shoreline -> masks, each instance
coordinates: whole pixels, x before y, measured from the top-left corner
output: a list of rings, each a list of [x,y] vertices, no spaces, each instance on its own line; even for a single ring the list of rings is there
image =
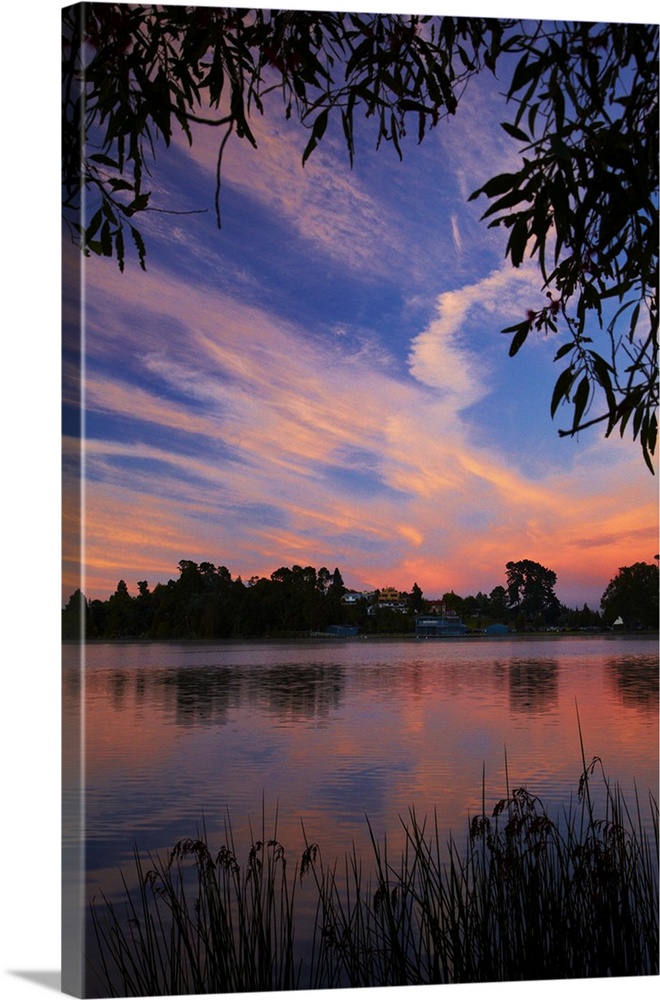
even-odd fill
[[[62,645],[136,644],[217,644],[306,642],[312,644],[323,642],[335,644],[341,643],[398,641],[399,642],[444,644],[448,642],[483,641],[507,642],[560,641],[568,639],[604,639],[616,641],[620,639],[639,640],[660,639],[660,631],[609,631],[594,632],[585,631],[547,632],[513,632],[503,635],[488,635],[475,632],[460,636],[419,637],[409,633],[375,634],[359,634],[355,636],[337,636],[321,633],[284,633],[268,636],[212,637],[195,637],[159,638],[139,636],[93,637],[82,639],[61,639]]]

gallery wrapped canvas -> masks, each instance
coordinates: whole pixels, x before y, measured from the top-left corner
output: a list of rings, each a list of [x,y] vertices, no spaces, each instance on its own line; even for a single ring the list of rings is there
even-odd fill
[[[83,3],[63,9],[63,991],[78,997],[160,996],[643,977],[658,975],[658,516],[654,472],[657,420],[657,25],[488,16]]]

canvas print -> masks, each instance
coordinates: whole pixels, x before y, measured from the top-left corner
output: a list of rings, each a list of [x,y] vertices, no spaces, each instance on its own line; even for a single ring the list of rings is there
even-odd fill
[[[78,997],[156,996],[658,976],[658,514],[656,481],[658,180],[658,25],[402,13],[83,3],[62,10],[63,64],[63,991]]]

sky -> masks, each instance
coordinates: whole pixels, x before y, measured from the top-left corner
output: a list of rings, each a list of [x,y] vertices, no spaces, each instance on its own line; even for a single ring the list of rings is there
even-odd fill
[[[376,151],[373,124],[360,120],[358,151],[351,171],[342,134],[331,128],[303,169],[300,158],[307,136],[274,102],[265,117],[252,120],[259,149],[232,137],[224,153],[221,230],[217,229],[213,204],[218,134],[199,128],[191,151],[183,137],[156,158],[152,205],[194,214],[149,214],[138,220],[148,247],[146,274],[132,256],[123,275],[112,260],[91,258],[84,263],[84,562],[81,580],[65,549],[64,602],[79,584],[88,598],[107,598],[122,578],[134,594],[140,579],[152,586],[178,576],[178,560],[210,561],[247,580],[293,564],[340,568],[346,585],[359,590],[393,585],[408,592],[416,582],[430,599],[452,590],[463,596],[505,585],[508,560],[533,559],[557,573],[556,594],[567,605],[596,607],[618,567],[652,559],[657,551],[657,487],[632,440],[604,439],[598,427],[575,440],[558,438],[558,428],[571,423],[568,410],[550,420],[550,395],[560,369],[552,360],[564,338],[534,336],[512,360],[502,330],[542,304],[544,294],[535,262],[514,270],[504,258],[506,233],[479,221],[488,202],[467,200],[491,175],[516,168],[520,152],[499,124],[507,118],[502,81],[485,74],[472,81],[454,118],[440,123],[420,144],[408,137],[402,163],[389,145]],[[64,322],[76,324],[75,305],[65,293]],[[77,268],[76,250],[65,243],[62,253]],[[65,438],[64,454],[77,447],[75,437]]]

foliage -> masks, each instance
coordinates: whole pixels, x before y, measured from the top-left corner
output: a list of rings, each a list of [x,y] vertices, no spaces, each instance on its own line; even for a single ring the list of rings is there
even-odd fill
[[[507,96],[516,107],[515,120],[502,126],[522,147],[522,166],[518,171],[493,177],[471,197],[484,193],[492,202],[483,217],[510,230],[506,252],[514,266],[520,266],[527,251],[537,258],[547,292],[547,305],[504,331],[513,334],[509,354],[515,355],[532,330],[557,333],[560,319],[569,337],[554,358],[568,363],[557,379],[550,407],[553,416],[561,402],[572,402],[574,409],[570,435],[591,424],[606,421],[607,436],[618,426],[622,436],[630,420],[650,470],[657,437],[658,221],[658,27],[651,26],[536,23],[532,33],[509,37],[505,49],[519,55]],[[599,387],[607,405],[604,413],[585,424],[583,419]],[[605,328],[607,335],[598,351],[593,345],[592,329]]]
[[[554,592],[554,587],[557,578],[554,572],[531,560],[507,561],[507,594],[510,608],[529,619],[539,616],[554,618],[558,617],[560,608],[559,602]]]
[[[324,135],[331,112],[340,117],[351,162],[355,153],[355,112],[360,109],[377,124],[377,142],[391,141],[399,152],[412,115],[419,139],[444,116],[455,112],[459,94],[468,78],[488,62],[495,63],[505,23],[494,20],[296,11],[87,3],[64,10],[63,178],[66,205],[84,251],[116,257],[122,270],[125,264],[124,227],[137,213],[151,209],[147,164],[154,158],[158,141],[168,147],[178,128],[192,145],[194,123],[220,129],[216,210],[220,222],[219,198],[222,157],[225,144],[231,133],[257,147],[249,121],[279,95],[286,118],[294,116],[310,133],[301,158],[305,162]],[[77,220],[83,189],[100,199],[100,206],[89,222]],[[130,223],[141,266],[145,266],[145,246]],[[86,140],[80,158],[81,130]]]
[[[621,567],[615,577],[611,580],[602,596],[601,605],[606,619],[610,625],[620,616],[628,628],[648,627],[657,629],[659,612],[659,578],[658,565],[639,562],[627,567]]]
[[[345,590],[338,567],[331,573],[324,566],[317,572],[314,567],[280,567],[268,578],[255,578],[246,586],[239,576],[235,581],[227,568],[207,561],[199,563],[185,559],[178,562],[179,578],[157,585],[150,592],[147,581],[139,581],[137,597],[130,596],[125,581],[120,580],[114,593],[105,601],[95,600],[89,603],[73,594],[63,613],[63,637],[69,639],[81,635],[79,619],[73,616],[81,601],[86,607],[86,634],[88,638],[138,637],[160,639],[183,638],[224,638],[268,635],[321,630],[330,624],[343,624],[346,612],[340,600]]]
[[[120,580],[114,593],[106,600],[87,600],[79,589],[71,596],[62,612],[62,637],[68,641],[83,638],[217,639],[304,634],[323,631],[330,625],[357,626],[362,634],[414,634],[416,614],[435,613],[438,602],[426,599],[416,582],[409,593],[401,593],[400,608],[379,604],[376,596],[349,602],[342,600],[347,592],[340,570],[306,566],[280,567],[267,578],[255,576],[245,585],[240,576],[235,579],[225,566],[183,559],[178,562],[179,578],[149,589],[148,580],[138,581],[138,594],[132,597],[124,580]],[[443,594],[443,609],[466,619],[469,629],[479,631],[492,623],[509,624],[519,631],[559,627],[566,629],[599,630],[604,626],[599,614],[584,604],[581,610],[561,606],[554,594],[555,573],[529,560],[507,563],[508,588],[496,586],[489,595],[481,592],[463,597],[451,591]],[[641,615],[642,601],[638,575],[631,593],[637,616],[630,622],[657,629],[657,594],[652,605],[652,585],[644,591],[652,613]],[[608,614],[609,624],[618,615]]]
[[[423,592],[416,582],[413,585],[409,602],[409,607],[412,612],[417,614],[422,613],[424,607]]]
[[[79,588],[70,597],[62,612],[62,638],[66,640],[79,640],[84,638],[86,630],[88,614],[88,604],[84,594]]]
[[[484,809],[470,821],[464,849],[450,836],[446,853],[441,847],[437,817],[430,833],[411,808],[407,822],[402,820],[405,842],[398,862],[388,855],[387,840],[379,844],[369,826],[373,851],[371,874],[355,850],[340,864],[324,865],[319,845],[306,841],[301,858],[291,867],[276,832],[253,839],[245,862],[240,864],[231,829],[217,855],[210,850],[206,834],[177,842],[167,861],[153,858],[146,874],[136,851],[137,890],[131,891],[125,880],[125,906],[121,908],[103,897],[91,907],[101,958],[101,975],[109,996],[361,987],[642,975],[658,974],[658,806],[650,794],[651,835],[644,826],[640,802],[630,811],[620,789],[607,781],[599,758],[594,758],[579,777],[577,808],[571,801],[560,816],[550,817],[540,800],[523,787],[508,789],[489,815]],[[306,955],[296,941],[296,905],[303,882],[312,889],[317,903],[313,938]],[[591,790],[591,780],[600,765],[602,788]]]
[[[557,380],[551,402],[552,416],[564,402],[574,409],[570,435],[595,423],[605,422],[606,434],[632,432],[650,469],[657,436],[658,220],[658,25],[592,24],[474,18],[88,3],[64,10],[63,175],[65,217],[83,252],[115,257],[122,271],[126,261],[126,237],[129,233],[143,269],[147,247],[133,220],[142,212],[155,210],[147,177],[159,144],[169,146],[178,131],[192,144],[195,125],[219,129],[215,206],[219,224],[223,150],[232,133],[257,147],[250,120],[279,106],[306,129],[303,164],[322,140],[331,119],[340,122],[351,164],[356,153],[356,117],[362,113],[374,126],[376,146],[390,141],[401,157],[408,132],[420,142],[444,117],[455,114],[469,78],[485,70],[511,75],[507,94],[516,114],[501,125],[522,154],[520,170],[491,178],[473,193],[491,200],[483,218],[510,231],[505,254],[519,267],[526,254],[537,259],[549,302],[504,331],[513,334],[509,354],[516,354],[532,330],[567,334],[555,360],[567,363]],[[605,412],[584,420],[597,398]],[[80,218],[83,192],[91,207],[88,217]]]

